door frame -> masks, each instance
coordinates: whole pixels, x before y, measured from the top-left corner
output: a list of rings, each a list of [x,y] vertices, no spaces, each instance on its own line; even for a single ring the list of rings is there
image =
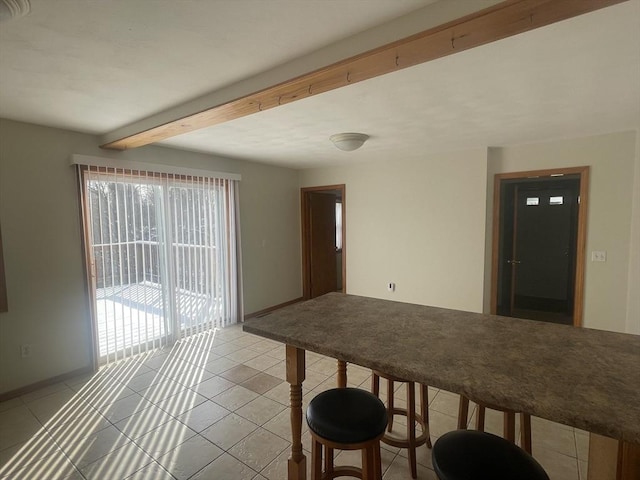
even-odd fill
[[[309,205],[309,193],[316,193],[324,191],[333,191],[338,190],[341,192],[342,204],[342,267],[341,271],[342,281],[342,287],[341,292],[346,294],[346,217],[345,213],[346,209],[346,188],[345,184],[338,184],[334,185],[309,187],[300,188],[301,196],[301,223],[302,257],[302,267],[303,299],[307,300],[311,298],[311,277],[310,246],[310,218],[308,209]]]
[[[578,175],[579,181],[579,202],[576,249],[574,296],[573,325],[577,327],[582,326],[584,306],[584,281],[586,254],[586,236],[588,201],[588,193],[590,166],[581,166],[579,167],[571,167],[495,174],[494,180],[493,207],[492,252],[490,314],[496,314],[497,310],[499,251],[500,213],[501,206],[500,202],[502,182],[506,180],[540,178],[565,175]]]

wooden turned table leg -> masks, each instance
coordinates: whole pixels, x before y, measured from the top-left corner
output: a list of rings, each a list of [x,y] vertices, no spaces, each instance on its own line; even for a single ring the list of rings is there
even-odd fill
[[[346,388],[347,384],[347,365],[345,361],[339,360],[337,362],[337,388]]]
[[[294,347],[290,345],[286,345],[286,377],[287,381],[290,385],[290,413],[292,437],[291,457],[288,460],[288,480],[306,480],[306,457],[304,454],[301,440],[302,434],[302,384],[305,378],[305,350]]]

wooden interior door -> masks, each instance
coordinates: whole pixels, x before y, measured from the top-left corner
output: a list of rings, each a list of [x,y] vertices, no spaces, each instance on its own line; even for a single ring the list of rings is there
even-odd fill
[[[337,290],[336,240],[336,197],[332,194],[317,192],[308,192],[309,244],[310,292],[312,298]]]

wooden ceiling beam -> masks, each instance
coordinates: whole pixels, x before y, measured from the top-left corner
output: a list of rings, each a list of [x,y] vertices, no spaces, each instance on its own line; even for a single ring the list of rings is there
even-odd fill
[[[229,121],[382,75],[433,60],[606,7],[629,0],[508,0],[494,6],[352,57],[253,93],[178,119],[104,144],[102,148],[120,150],[135,148],[164,140],[168,138]]]

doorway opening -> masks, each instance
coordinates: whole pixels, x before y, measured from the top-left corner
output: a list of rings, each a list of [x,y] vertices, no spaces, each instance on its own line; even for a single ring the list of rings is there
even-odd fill
[[[588,176],[589,167],[572,168],[500,174],[495,176],[491,313],[506,316],[578,326],[582,325]]]
[[[346,292],[346,264],[345,260],[346,242],[345,213],[345,185],[336,185],[301,188],[301,195],[303,274],[303,299],[310,299],[333,291]]]

